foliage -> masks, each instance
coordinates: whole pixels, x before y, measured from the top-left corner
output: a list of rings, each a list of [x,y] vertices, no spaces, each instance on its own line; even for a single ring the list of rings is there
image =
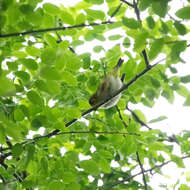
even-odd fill
[[[131,110],[126,106],[131,103],[137,105],[141,103],[153,109],[156,101],[161,96],[167,99],[169,103],[173,103],[176,92],[185,98],[184,105],[190,106],[190,92],[184,85],[190,82],[190,75],[178,77],[175,65],[184,63],[182,52],[186,51],[189,46],[184,37],[190,31],[185,19],[189,19],[190,6],[186,6],[177,10],[176,19],[169,17],[171,0],[141,0],[138,5],[136,1],[114,0],[84,0],[77,3],[72,7],[59,6],[48,3],[38,6],[43,0],[0,0],[0,142],[1,146],[0,165],[0,188],[17,189],[65,189],[70,190],[121,189],[153,189],[149,183],[151,171],[164,175],[161,168],[172,161],[180,168],[184,167],[183,159],[187,158],[190,153],[189,148],[190,131],[185,131],[175,136],[169,136],[160,130],[150,130],[151,123],[158,122],[167,118],[167,116],[160,116],[150,121],[148,126],[146,117],[141,110]],[[90,95],[94,92],[107,71],[114,66],[120,57],[124,57],[125,61],[121,69],[121,73],[127,73],[121,99],[117,106],[109,109],[94,111],[97,107],[90,109],[88,102]],[[81,48],[90,43],[94,52],[87,49],[81,54],[76,52]],[[179,147],[183,156],[172,153],[175,146]],[[177,184],[180,189],[190,189],[186,184]],[[114,160],[119,164],[116,169],[111,164]],[[135,177],[142,174],[143,180],[139,181]],[[129,18],[128,12],[134,11],[133,17]],[[27,138],[31,131],[35,132],[33,137]],[[158,59],[160,55],[164,55],[162,62]],[[101,45],[94,43],[98,41],[107,45]],[[141,171],[134,175],[140,165]],[[144,165],[149,166],[148,170],[143,169]],[[108,8],[103,11],[101,5]],[[140,18],[146,12],[148,16]],[[104,183],[98,187],[100,180]],[[127,171],[123,171],[123,167],[127,167]],[[114,34],[107,36],[107,32]],[[86,156],[83,161],[81,155]],[[38,134],[44,130],[43,134]]]

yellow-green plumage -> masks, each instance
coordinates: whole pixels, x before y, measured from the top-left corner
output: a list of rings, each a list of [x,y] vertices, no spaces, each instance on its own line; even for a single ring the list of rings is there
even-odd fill
[[[92,95],[89,101],[89,103],[93,106],[97,105],[98,103],[102,102],[113,95],[115,92],[121,88],[123,84],[119,76],[120,74],[120,66],[122,65],[123,61],[124,60],[120,59],[119,60],[117,64],[113,69],[112,71],[108,73],[108,74],[105,78],[101,84],[98,88],[95,94]],[[121,96],[121,94],[118,95],[107,102],[100,107],[100,108],[107,109],[116,105],[119,100]]]

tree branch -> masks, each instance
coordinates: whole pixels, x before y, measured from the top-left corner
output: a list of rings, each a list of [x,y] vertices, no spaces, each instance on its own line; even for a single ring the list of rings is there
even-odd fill
[[[122,0],[120,1],[128,5],[129,6],[134,8],[134,5],[131,3],[125,0]]]
[[[101,25],[112,24],[116,22],[110,21],[103,21],[105,22],[97,23],[82,24],[78,24],[78,25],[63,27],[65,26],[50,28],[36,30],[32,30],[23,32],[14,33],[6,34],[0,34],[0,38],[2,38],[13,37],[18,36],[18,37],[30,34],[34,34],[38,33],[56,31],[63,30],[67,30],[75,28],[87,27],[92,26],[96,26]]]
[[[129,177],[127,177],[124,179],[120,181],[115,182],[117,183],[112,184],[111,188],[116,187],[114,186],[120,185],[120,184],[125,182],[128,181],[129,181],[139,175],[142,175],[142,171],[140,172],[139,172]],[[145,170],[144,169],[144,173],[151,172],[153,172],[151,171],[157,168],[161,168],[166,165],[174,161],[172,160],[168,160],[170,161],[163,162],[162,164],[156,165],[153,167],[149,169]],[[183,159],[190,158],[189,156],[185,156],[181,157],[181,159]]]
[[[148,190],[148,188],[145,175],[143,166],[140,159],[138,152],[136,152],[137,160],[140,166],[143,177],[143,179],[145,190]]]
[[[129,86],[130,86],[136,81],[150,70],[153,68],[159,63],[164,60],[166,60],[164,59],[166,58],[162,59],[149,67],[145,68],[142,72],[135,76],[132,80],[125,84],[117,91],[108,98],[91,108],[87,110],[82,113],[82,117],[84,117],[93,111],[97,110],[98,108],[110,100],[114,97],[116,96],[125,90],[127,90]],[[54,130],[48,134],[44,136],[41,137],[42,138],[47,137],[49,138],[55,135],[59,135],[60,132],[62,132],[58,129],[56,129]],[[77,120],[78,122],[78,118],[73,118],[73,119],[66,123],[65,126],[66,127],[68,127],[75,123]],[[11,148],[1,148],[0,152],[1,151],[9,150]],[[21,144],[25,144],[29,141],[23,141],[25,142],[21,143]],[[40,139],[40,136],[38,137],[36,137],[36,139]],[[33,142],[33,141],[35,138],[31,141]]]
[[[126,129],[128,127],[123,118],[121,114],[121,112],[118,106],[116,104],[116,108],[119,115],[119,117],[123,124]]]
[[[136,112],[133,112],[130,108],[129,110],[128,106],[126,106],[126,109],[131,113],[135,120],[136,121],[142,126],[144,126],[148,128],[150,130],[152,129],[140,119],[135,113]]]
[[[110,17],[112,18],[113,17],[118,13],[120,9],[122,4],[120,4],[113,13],[112,13]]]
[[[49,138],[53,136],[60,135],[75,134],[103,134],[107,135],[111,134],[124,135],[129,135],[140,136],[140,134],[134,133],[123,132],[115,131],[69,131],[65,132],[61,132],[54,134],[55,133],[50,133],[46,135],[42,136],[34,137],[36,138],[32,139],[32,142],[34,142],[40,139],[45,138]],[[28,143],[28,141],[24,141],[26,142],[23,142],[23,144]]]
[[[133,0],[133,2],[134,8],[133,6],[136,16],[140,23],[142,23],[141,17],[140,16],[140,12],[138,8],[138,2],[137,4],[136,0]],[[144,58],[146,66],[147,67],[149,67],[150,66],[147,54],[145,48],[142,52],[142,54]]]

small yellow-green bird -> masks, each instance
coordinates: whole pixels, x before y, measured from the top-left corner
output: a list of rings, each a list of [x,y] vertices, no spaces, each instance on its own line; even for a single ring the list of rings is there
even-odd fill
[[[113,69],[112,71],[108,73],[108,74],[100,85],[95,93],[90,97],[89,102],[91,106],[94,106],[102,102],[110,97],[118,90],[122,87],[123,83],[123,82],[119,75],[120,73],[120,68],[124,60],[120,58],[117,64]],[[121,93],[116,96],[101,106],[100,108],[105,109],[111,108],[112,107],[117,104],[121,96]]]

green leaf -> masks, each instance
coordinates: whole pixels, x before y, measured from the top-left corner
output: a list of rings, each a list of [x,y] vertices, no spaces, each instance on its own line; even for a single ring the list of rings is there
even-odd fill
[[[120,40],[118,39],[122,38],[122,36],[118,34],[119,35],[112,35],[107,38],[110,40]]]
[[[134,112],[140,120],[144,122],[145,124],[146,122],[146,118],[142,111],[140,110],[134,110]]]
[[[81,185],[78,183],[73,181],[73,182],[68,185],[67,190],[81,190]]]
[[[176,29],[180,35],[185,35],[187,33],[187,29],[186,29],[185,25],[184,25],[177,21],[176,22],[175,20],[174,25]]]
[[[180,56],[181,52],[182,52],[187,48],[187,44],[186,41],[180,41],[176,42],[172,47],[171,52],[171,57],[172,61],[174,61],[175,64],[177,62],[180,61],[184,62]]]
[[[53,48],[56,48],[57,46],[56,40],[55,37],[54,37],[51,35],[46,33],[45,35],[44,33],[44,38],[45,40],[48,44],[50,46]]]
[[[40,56],[41,52],[42,51],[38,48],[31,46],[27,46],[26,48],[26,52],[30,55],[35,57]]]
[[[30,80],[30,76],[27,72],[23,71],[18,71],[14,73],[15,75],[16,76],[20,78],[24,83],[26,83]]]
[[[189,190],[190,188],[190,186],[189,186],[186,184],[180,184],[179,190]]]
[[[165,16],[167,12],[168,5],[168,1],[167,0],[163,1],[162,0],[160,1],[153,1],[152,4],[152,8],[154,13],[161,17],[165,17]]]
[[[35,60],[29,58],[27,59],[22,59],[21,61],[25,66],[27,68],[30,70],[37,70],[38,68],[38,66]]]
[[[89,3],[95,4],[99,5],[104,3],[104,0],[89,0]]]
[[[188,95],[189,97],[190,92],[185,86],[179,85],[178,91],[177,89],[176,92],[181,96],[185,97],[185,99]]]
[[[143,0],[139,1],[139,8],[142,12],[143,11],[149,7],[153,1],[151,0]]]
[[[34,104],[40,106],[40,107],[44,105],[44,101],[43,100],[39,95],[38,93],[32,90],[28,92],[27,95],[28,99]]]
[[[81,117],[81,113],[79,109],[77,107],[75,108],[66,108],[65,111],[67,114],[68,115],[70,116],[68,117],[75,118],[80,118]]]
[[[63,22],[67,24],[74,25],[75,22],[73,17],[70,13],[66,11],[62,11],[61,14],[61,18]]]
[[[149,28],[152,29],[155,27],[155,22],[152,16],[148,16],[146,19],[146,23],[147,22]]]
[[[47,84],[46,82],[48,90],[51,94],[57,95],[61,93],[61,91],[60,86],[58,82],[53,80],[47,80]]]
[[[0,124],[0,143],[2,144],[6,143],[6,136],[4,128],[2,124]]]
[[[67,184],[75,181],[76,179],[76,177],[74,173],[73,172],[65,171],[62,173],[63,182]]]
[[[160,84],[159,80],[156,79],[151,77],[151,82],[153,86],[157,89],[160,88],[161,84]]]
[[[183,162],[182,158],[178,157],[180,156],[175,155],[171,155],[171,160],[176,163],[179,168],[185,168],[185,166]]]
[[[174,98],[174,94],[172,93],[174,93],[171,89],[167,88],[168,89],[163,90],[161,94],[161,95],[167,99],[169,103],[173,103]]]
[[[46,79],[51,80],[61,80],[62,78],[61,74],[54,68],[52,67],[46,67],[42,69],[41,72],[41,76]]]
[[[181,82],[185,83],[189,83],[190,81],[190,75],[188,75],[180,77]]]
[[[42,63],[46,64],[47,65],[52,65],[56,59],[56,49],[54,48],[48,48],[50,47],[43,49],[42,52],[41,57]]]
[[[99,161],[100,165],[101,168],[104,173],[110,173],[111,169],[110,167],[110,163],[105,160],[107,159],[102,159]]]
[[[14,119],[17,121],[22,121],[23,120],[25,116],[23,112],[21,111],[23,110],[21,110],[18,108],[14,110]]]
[[[62,80],[68,84],[69,85],[76,86],[77,85],[77,81],[73,74],[69,72],[65,71],[63,72],[62,73]]]
[[[137,148],[137,146],[135,138],[132,136],[128,136],[125,140],[125,142],[121,144],[120,149],[119,149],[124,156],[127,156],[131,155],[131,154],[136,152]]]
[[[186,100],[183,105],[186,106],[190,106],[190,94],[186,99]]]
[[[144,48],[146,45],[146,39],[147,39],[149,34],[147,33],[149,32],[144,31],[140,32],[140,33],[136,35],[135,40],[134,50],[138,52],[141,52]]]
[[[161,51],[164,45],[164,39],[162,38],[158,39],[157,39],[152,43],[149,53],[149,59],[152,60],[157,57],[158,54],[162,52]]]
[[[56,5],[49,3],[45,3],[44,5],[43,3],[43,8],[45,11],[46,12],[49,14],[56,15],[60,14],[60,10],[59,7],[56,6]]]
[[[182,19],[190,19],[190,13],[189,15],[190,11],[190,6],[188,6],[180,9],[176,12],[176,16]]]
[[[81,24],[85,23],[86,19],[86,16],[82,13],[80,13],[76,18],[76,24]]]
[[[85,160],[80,162],[80,166],[87,172],[92,175],[96,175],[99,174],[99,167],[95,161],[91,159],[92,160]]]
[[[109,63],[111,68],[113,68],[117,62],[121,55],[121,50],[119,45],[116,45],[114,46],[106,52],[106,59],[107,59]]]
[[[137,29],[141,27],[141,26],[140,22],[132,18],[128,18],[124,17],[122,19],[123,24],[127,27],[133,29]]]
[[[95,46],[93,49],[94,52],[98,53],[102,51],[103,50],[105,49],[101,46]]]
[[[48,92],[48,88],[47,83],[43,80],[36,80],[34,84],[35,84],[35,85],[38,89],[38,90],[46,92]]]
[[[41,159],[40,166],[41,164],[41,169],[44,174],[47,174],[48,172],[48,159],[46,157],[42,157]]]
[[[160,32],[164,34],[168,34],[168,33],[170,30],[167,25],[168,24],[162,21],[161,22],[161,27]]]
[[[27,4],[22,4],[19,8],[19,9],[22,13],[27,15],[33,13],[33,7],[31,5]]]
[[[14,95],[16,91],[14,84],[7,78],[2,74],[0,76],[0,96],[7,96]]]
[[[126,48],[130,47],[131,43],[129,38],[127,37],[126,37],[123,42],[123,44]]]
[[[105,17],[105,13],[103,11],[90,9],[86,9],[85,12],[86,12],[88,17],[92,19],[96,19],[94,20],[98,19],[99,20],[103,20]]]
[[[16,158],[20,156],[23,151],[23,146],[20,144],[19,143],[15,144],[12,148],[12,154],[14,158]]]
[[[64,183],[60,181],[57,181],[51,180],[48,186],[48,189],[46,190],[56,190],[54,189],[58,190],[62,190],[66,188],[64,188]]]
[[[162,121],[168,118],[165,116],[160,116],[157,118],[153,119],[148,122],[149,123],[153,123]]]

